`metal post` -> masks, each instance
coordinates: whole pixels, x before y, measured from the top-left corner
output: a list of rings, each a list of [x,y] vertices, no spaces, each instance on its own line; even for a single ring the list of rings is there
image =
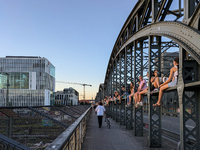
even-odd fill
[[[120,114],[120,125],[125,125],[125,99],[122,99],[121,101]]]
[[[133,120],[133,104],[132,106],[133,102],[132,100],[131,102],[131,106],[130,107],[126,107],[126,129],[131,130],[133,129],[133,124],[132,126]]]
[[[127,47],[125,47],[124,52],[124,60],[125,58],[124,65],[124,70],[125,68],[124,75],[124,79],[125,89],[125,93],[127,89]],[[127,97],[125,96],[126,97],[125,100],[125,104],[127,104]]]
[[[132,81],[132,69],[133,65],[132,58],[132,49],[133,49],[131,45],[130,48],[124,49],[127,51],[125,52],[126,58],[126,77],[125,88],[127,93],[130,90],[128,86],[128,83],[129,85]],[[133,114],[133,107],[132,109],[133,105],[132,106],[133,102],[132,100],[131,103],[131,107],[126,107],[126,114],[125,118],[126,116],[125,120],[126,124],[126,129],[132,130],[133,126],[132,128],[133,117],[132,112]],[[127,97],[126,98],[127,100]]]
[[[143,107],[136,107],[138,108],[134,107],[134,135],[137,136],[143,136]]]
[[[184,19],[189,19],[192,15],[195,9],[195,0],[184,0]]]
[[[139,86],[138,85],[139,80],[139,76],[143,76],[143,41],[135,41],[134,44],[134,78],[135,86],[134,91],[136,92]],[[139,136],[143,135],[143,107],[140,109],[135,107],[136,105],[135,103],[134,108],[134,134],[135,136]]]
[[[124,59],[125,59],[124,63],[125,61],[124,66],[125,69],[124,74],[124,78],[125,90],[126,93],[127,89],[127,47],[125,47],[124,50]],[[127,117],[126,118],[127,114],[127,108],[126,110],[127,99],[127,95],[125,95],[125,111],[124,109],[125,113],[125,117],[124,115],[125,119],[124,117],[125,121],[125,125],[126,125]]]
[[[114,100],[113,103],[113,120],[116,120],[116,105]]]
[[[120,91],[122,87],[122,83],[121,74],[122,74],[121,71],[121,60],[122,62],[121,57],[121,52],[119,55],[119,83],[120,87],[119,85]]]
[[[143,41],[134,41],[134,81],[135,87],[134,91],[136,92],[138,87],[139,77],[140,75],[143,76]]]
[[[189,60],[188,60],[186,52],[181,46],[179,49],[179,71],[178,84],[177,88],[179,97],[180,118],[180,149],[200,149],[200,129],[200,125],[199,120],[200,122],[199,113],[199,106],[200,108],[199,101],[199,89],[197,88],[193,88],[185,89],[185,83],[189,83],[193,82],[198,81],[198,68],[195,61]],[[188,120],[190,120],[196,124],[192,129],[187,126],[186,124]],[[193,138],[197,141],[195,143],[191,143],[189,138]],[[190,112],[187,111],[189,108]]]
[[[152,23],[156,22],[155,21],[156,15],[157,17],[158,9],[158,0],[152,0]]]
[[[117,100],[116,107],[116,122],[119,122],[120,120],[120,111],[119,100]]]
[[[115,79],[114,77],[115,85],[114,91],[119,90],[116,88],[118,87],[117,78],[117,59],[116,57],[114,64],[114,75]],[[119,92],[120,91],[118,91],[118,92]]]
[[[149,67],[149,77],[148,90],[148,94],[149,112],[149,146],[152,147],[161,147],[161,111],[161,107],[154,108],[153,105],[153,104],[157,102],[158,98],[158,95],[151,95],[150,92],[150,87],[151,83],[150,81],[153,69],[157,68],[156,69],[160,72],[161,68],[161,59],[160,61],[161,53],[161,37],[156,37],[156,41],[155,42],[153,36],[149,36],[149,51],[148,55]],[[154,126],[158,127],[155,130]]]
[[[112,73],[112,69],[111,67],[110,74],[110,78],[109,76],[110,80],[109,78],[110,82],[110,90],[111,98],[113,94],[113,89],[112,91],[113,87],[112,89],[113,85],[112,78],[113,80],[112,75],[113,71]]]
[[[113,106],[113,104],[112,106],[113,101],[110,101],[110,116],[112,119],[113,113],[112,114],[113,110],[112,112]]]

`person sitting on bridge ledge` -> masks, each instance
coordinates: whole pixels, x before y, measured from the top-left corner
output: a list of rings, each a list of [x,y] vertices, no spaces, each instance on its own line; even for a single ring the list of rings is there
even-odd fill
[[[158,76],[158,71],[156,70],[154,70],[154,72],[151,78],[151,84],[152,82],[150,89],[150,91],[154,91],[159,89],[160,85],[160,80]],[[139,102],[135,105],[138,106],[143,106],[142,99],[143,95],[147,93],[148,91],[148,86],[147,88],[140,92],[139,93]],[[149,77],[149,73],[147,71],[147,77]]]
[[[170,87],[176,86],[177,85],[178,77],[179,60],[179,57],[178,57],[174,59],[173,62],[174,68],[173,66],[170,70],[170,74],[168,79],[167,80],[167,81],[160,85],[160,89],[157,103],[152,105],[155,107],[157,107],[161,106],[161,100],[163,95],[163,91]]]
[[[135,103],[136,109],[138,104],[136,103],[139,103],[139,93],[146,89],[147,88],[147,84],[145,78],[144,80],[142,76],[139,77],[140,83],[137,91],[134,95],[135,99]]]
[[[129,107],[131,104],[131,99],[132,101],[131,97],[132,98],[134,94],[134,83],[132,81],[130,84],[130,95],[127,95],[127,106]]]
[[[121,99],[118,91],[115,91],[113,99],[116,100],[119,100],[119,103],[121,103]],[[115,102],[116,105],[116,101]]]
[[[125,91],[125,86],[122,86],[121,93],[120,94],[121,98],[125,98],[126,95],[127,97],[128,100],[128,96],[131,95],[129,93]],[[133,84],[133,83],[132,82],[132,84]],[[127,102],[128,102],[128,101],[127,100]]]

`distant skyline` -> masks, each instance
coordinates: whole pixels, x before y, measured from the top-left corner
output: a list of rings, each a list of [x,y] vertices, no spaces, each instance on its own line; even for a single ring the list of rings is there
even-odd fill
[[[110,55],[116,39],[126,19],[133,8],[137,0],[108,0],[110,1],[102,0],[103,1],[95,0],[65,0],[36,0],[32,1],[22,0],[17,0],[1,1],[0,2],[1,25],[0,23],[0,47],[1,53],[0,57],[11,56],[38,56],[47,58],[56,68],[56,80],[60,81],[82,83],[91,84],[93,87],[86,87],[86,99],[94,99],[99,88],[99,84],[104,82],[105,75]],[[72,87],[78,91],[81,99],[83,98],[83,86],[77,85],[56,83],[56,91],[61,91],[65,88]]]

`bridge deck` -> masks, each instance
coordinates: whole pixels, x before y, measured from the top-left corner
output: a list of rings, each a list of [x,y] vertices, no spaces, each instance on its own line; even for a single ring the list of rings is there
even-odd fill
[[[125,126],[121,126],[117,123],[111,119],[111,127],[109,130],[105,123],[103,117],[103,124],[101,128],[98,128],[98,121],[96,115],[93,110],[91,114],[90,119],[88,123],[86,134],[82,147],[82,150],[112,150],[110,149],[117,150],[130,150],[134,149],[141,150],[149,150],[147,149],[155,150],[157,150],[153,148],[149,148],[148,141],[148,131],[144,131],[144,136],[142,137],[138,137],[134,136],[133,131],[134,130],[127,130],[126,131]],[[165,143],[164,141],[161,149],[167,150],[172,149],[177,149],[176,144],[169,141],[165,139]]]

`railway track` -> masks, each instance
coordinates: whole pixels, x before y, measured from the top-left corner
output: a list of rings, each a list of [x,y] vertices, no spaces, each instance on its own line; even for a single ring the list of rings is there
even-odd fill
[[[162,128],[162,137],[167,139],[173,142],[178,143],[180,140],[180,134],[176,133],[166,129]],[[194,138],[190,137],[187,142],[191,144],[195,143],[196,141]],[[149,124],[147,123],[143,123],[143,129],[147,130],[148,132],[149,128]],[[153,126],[154,130],[157,130],[158,128],[154,126],[154,128]]]

